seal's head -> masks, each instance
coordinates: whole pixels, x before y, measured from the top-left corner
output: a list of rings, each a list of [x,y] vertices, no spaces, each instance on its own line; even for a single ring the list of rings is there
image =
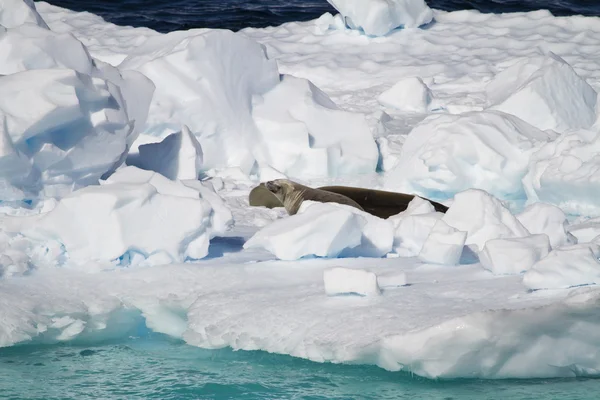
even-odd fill
[[[276,179],[278,180],[269,181],[265,183],[265,187],[279,199],[283,203],[287,195],[293,192],[295,188],[294,183],[286,179]]]

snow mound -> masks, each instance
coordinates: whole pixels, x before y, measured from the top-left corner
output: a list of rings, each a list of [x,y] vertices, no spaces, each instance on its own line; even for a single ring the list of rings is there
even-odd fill
[[[596,284],[600,283],[600,247],[595,243],[580,244],[553,250],[548,256],[537,263],[524,275],[523,280],[524,285],[531,289],[555,289],[568,288],[576,286]]]
[[[384,36],[394,29],[401,26],[408,28],[418,27],[432,21],[433,17],[433,12],[423,0],[327,0],[333,7],[337,9],[344,18],[346,25],[352,29],[362,29],[367,35],[378,36]]]
[[[564,213],[560,208],[544,203],[535,203],[530,205],[522,212],[516,215],[520,223],[532,234],[546,234],[549,238],[551,247],[554,248],[566,245],[577,244],[576,238],[567,231],[568,221]]]
[[[133,258],[148,259],[153,258],[154,262],[182,262],[188,259],[200,259],[208,254],[209,239],[222,232],[231,218],[231,214],[224,215],[223,206],[219,211],[223,214],[215,217],[213,205],[216,194],[208,200],[204,199],[201,191],[178,181],[172,181],[156,173],[126,166],[118,171],[100,186],[89,186],[62,198],[53,210],[33,220],[33,226],[24,226],[23,234],[36,240],[55,240],[63,244],[71,261],[83,266],[92,261],[103,263],[117,262],[123,264],[129,264]],[[216,218],[220,223],[212,225]]]
[[[411,189],[428,197],[449,197],[458,192],[471,188],[482,189],[501,197],[525,197],[521,181],[527,172],[530,156],[540,145],[550,139],[550,134],[541,131],[513,116],[498,112],[487,111],[485,112],[470,112],[459,115],[440,114],[428,117],[411,131],[402,147],[401,153],[397,163],[390,173],[388,186],[400,181],[406,181]]]
[[[429,111],[432,100],[432,94],[430,90],[420,77],[409,77],[401,80],[395,84],[389,89],[379,95],[378,101],[381,105],[404,112],[425,113]]]
[[[536,263],[548,255],[551,250],[550,242],[547,234],[536,234],[527,237],[504,239],[493,239],[486,242],[484,247],[479,256],[482,266],[486,269],[497,275],[506,274],[518,274],[528,270]]]
[[[532,155],[528,174],[524,177],[523,181],[529,203],[540,201],[558,206],[566,213],[594,216],[600,215],[600,208],[597,201],[600,191],[600,179],[598,178],[600,169],[600,137],[596,132],[586,131],[580,131],[570,134],[564,134],[554,141],[546,144]]]
[[[436,222],[424,243],[418,257],[422,262],[447,265],[455,265],[459,264],[467,236],[467,232],[457,230],[441,219]]]
[[[374,172],[377,166],[378,156],[377,147],[363,115],[340,110],[327,95],[307,80],[284,75],[280,84],[261,97],[256,96],[253,105],[253,117],[262,140],[263,163],[288,176],[302,178],[326,177]]]
[[[338,267],[325,270],[323,275],[325,291],[328,296],[348,294],[357,294],[363,296],[370,296],[379,295],[380,291],[376,274],[365,270]]]
[[[130,156],[127,160],[128,165],[133,165],[139,168],[147,170],[155,171],[172,180],[198,179],[201,170],[203,153],[200,145],[196,138],[190,131],[188,127],[184,125],[180,131],[169,135],[159,143],[152,143],[140,145],[138,151],[138,156],[134,157]]]
[[[589,84],[574,71],[572,67],[556,54],[551,52],[544,58],[528,58],[515,64],[499,74],[487,86],[488,97],[493,103],[492,109],[502,111],[516,116],[542,130],[552,129],[558,132],[563,132],[570,129],[587,128],[591,127],[596,120],[596,109],[597,93]]]
[[[143,133],[163,137],[185,125],[197,136],[204,154],[203,168],[208,169],[219,167],[239,167],[247,174],[255,164],[254,149],[258,140],[258,132],[252,118],[252,96],[263,94],[274,87],[280,81],[276,61],[267,59],[263,46],[239,34],[222,30],[196,30],[188,32],[176,32],[149,38],[140,46],[132,50],[131,54],[118,66],[122,70],[138,70],[154,82],[156,90],[150,106],[149,116]]]
[[[461,231],[467,232],[466,245],[475,244],[479,250],[483,249],[486,242],[491,239],[525,237],[531,234],[518,220],[499,200],[488,193],[477,189],[472,189],[456,194],[454,201],[442,219],[447,224]]]
[[[37,11],[33,0],[0,0],[0,25],[7,28],[13,28],[25,24],[34,24],[43,28],[49,29],[46,23]]]
[[[3,170],[4,187],[11,185],[26,193],[2,193],[3,200],[35,196],[42,189],[50,196],[62,195],[82,186],[97,183],[98,179],[121,163],[127,151],[132,129],[119,88],[107,81],[66,69],[32,70],[0,77],[0,90],[3,94],[0,106],[2,153],[1,163],[11,159],[16,161],[10,163],[12,171]]]
[[[330,257],[380,257],[391,251],[393,243],[393,226],[391,222],[371,215],[356,208],[335,203],[321,203],[309,201],[305,201],[297,214],[276,221],[259,230],[256,234],[245,243],[244,248],[263,248],[283,260],[294,260],[307,256]]]

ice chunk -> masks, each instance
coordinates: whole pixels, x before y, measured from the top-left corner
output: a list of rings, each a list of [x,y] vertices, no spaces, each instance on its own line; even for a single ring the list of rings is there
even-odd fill
[[[352,207],[334,203],[321,203],[309,201],[304,201],[298,214],[275,221],[259,231],[243,246],[247,248],[264,248],[280,259],[293,260],[310,255],[325,257],[381,257],[391,251],[393,243],[393,224],[389,221],[377,217]]]
[[[390,173],[387,185],[391,186],[405,180],[413,190],[426,196],[449,197],[458,192],[471,188],[483,189],[495,195],[506,197],[525,197],[521,180],[526,173],[531,154],[543,143],[550,139],[550,134],[541,131],[511,115],[489,111],[487,112],[471,112],[458,115],[439,114],[428,117],[411,131],[404,144],[397,164]]]
[[[294,260],[311,255],[322,257],[337,257],[343,250],[360,246],[362,238],[362,230],[367,221],[349,208],[334,207],[328,203],[313,204],[303,212],[273,222],[260,230],[243,245],[245,249],[257,248],[263,248],[275,255],[278,259],[287,260]]]
[[[524,285],[531,289],[557,289],[566,288],[583,285],[600,284],[600,263],[598,259],[600,255],[600,246],[596,243],[590,243],[588,244],[580,244],[561,248],[553,250],[548,256],[537,263],[524,275],[523,280]]]
[[[180,31],[148,38],[142,45],[132,50],[130,55],[118,66],[122,70],[137,70],[152,80],[156,87],[144,133],[163,137],[185,125],[198,137],[204,154],[203,168],[208,169],[218,167],[239,167],[248,174],[255,163],[254,149],[258,140],[258,132],[251,115],[252,96],[264,94],[280,81],[276,61],[268,59],[262,46],[240,34],[222,30],[198,30],[192,33]]]
[[[414,196],[414,197],[409,203],[406,209],[398,214],[388,218],[396,225],[397,221],[398,221],[405,217],[413,215],[426,214],[435,212],[435,207],[429,201],[418,196]]]
[[[72,69],[84,74],[91,74],[93,69],[92,59],[84,45],[71,34],[67,33],[56,33],[45,28],[30,24],[25,24],[11,29],[0,29],[0,53],[4,55],[0,62],[0,74],[5,75],[33,69],[46,69],[63,68]]]
[[[594,131],[579,131],[569,134],[564,134],[554,141],[546,144],[531,156],[529,171],[523,180],[529,202],[541,201],[558,206],[567,213],[594,216],[600,215],[600,207],[597,200],[600,193],[600,185],[597,178],[600,167],[600,158],[597,154],[600,150],[600,136]]]
[[[407,277],[405,272],[396,272],[392,273],[386,274],[376,276],[378,285],[381,289],[388,288],[392,288],[399,287],[407,285]]]
[[[400,219],[395,229],[394,236],[394,251],[401,256],[408,257],[416,256],[420,253],[423,246],[435,224],[443,215],[442,213],[435,212],[426,214],[412,215]]]
[[[488,240],[479,256],[482,266],[497,275],[506,274],[517,274],[530,269],[537,262],[547,256],[551,249],[549,239],[546,234],[537,234],[526,237],[503,239],[496,239]]]
[[[519,221],[531,234],[546,234],[549,238],[551,247],[553,248],[565,245],[575,244],[577,242],[576,238],[567,231],[568,221],[563,211],[559,208],[548,204],[540,203],[534,203],[529,206],[522,212],[516,216]]]
[[[593,218],[588,220],[570,225],[567,228],[569,234],[573,235],[576,239],[578,243],[585,243],[590,242],[600,235],[600,218]]]
[[[431,230],[435,224],[443,215],[442,213],[436,213],[433,205],[428,201],[415,195],[408,205],[405,211],[388,218],[394,225],[394,243],[393,248],[395,252],[401,256],[410,257],[418,255]]]
[[[424,113],[428,112],[432,101],[432,94],[430,90],[420,77],[409,77],[401,80],[395,84],[389,89],[379,95],[378,99],[379,103],[387,107],[406,112]]]
[[[37,219],[32,226],[23,230],[26,236],[36,239],[53,239],[63,243],[71,260],[82,266],[90,261],[107,262],[117,260],[132,250],[147,257],[164,252],[172,262],[181,262],[188,258],[203,258],[208,252],[209,239],[218,234],[221,227],[212,227],[210,215],[214,212],[210,201],[205,200],[199,191],[178,181],[172,181],[154,172],[140,170],[134,167],[127,167],[118,171],[100,186],[89,186],[64,197],[53,210]]]
[[[37,11],[33,0],[0,0],[0,25],[7,28],[11,28],[26,24],[34,24],[44,28],[49,29],[47,25],[41,16]]]
[[[344,18],[347,25],[353,29],[362,29],[367,35],[380,36],[384,36],[394,29],[401,26],[408,28],[417,27],[431,22],[433,18],[433,12],[427,5],[424,0],[327,0],[331,5],[337,9]]]
[[[139,156],[132,160],[128,160],[128,165],[134,165],[140,168],[157,172],[170,179],[197,179],[200,173],[202,164],[202,150],[196,138],[184,124],[180,131],[167,136],[164,140],[159,143],[144,144],[139,147]]]
[[[493,103],[493,108],[516,116],[542,130],[551,129],[559,132],[563,132],[569,129],[588,128],[592,126],[596,120],[596,109],[597,93],[589,84],[574,71],[572,67],[556,54],[550,52],[546,57],[535,59],[528,58],[516,64],[497,75],[487,88],[488,96]]]
[[[380,293],[376,274],[365,270],[338,267],[325,270],[323,275],[325,291],[328,296],[344,294],[357,294],[363,296],[368,296],[379,295]]]
[[[340,110],[327,95],[307,80],[284,75],[280,84],[261,97],[255,97],[253,104],[253,116],[259,131],[262,142],[260,151],[263,156],[260,160],[262,164],[266,164],[286,175],[303,179],[374,172],[377,166],[378,156],[377,147],[363,115]]]
[[[385,255],[392,250],[394,237],[394,227],[393,222],[388,219],[383,219],[353,207],[335,203],[326,203],[332,207],[339,207],[347,209],[356,214],[366,221],[362,229],[362,237],[360,247],[349,248],[343,251],[341,255],[345,257],[380,257]],[[312,206],[322,204],[311,201],[304,201],[301,206],[299,212],[303,212]]]
[[[65,69],[27,71],[0,77],[0,90],[3,94],[0,104],[0,130],[6,144],[5,153],[11,146],[22,154],[27,155],[33,168],[27,182],[20,183],[19,187],[35,196],[42,187],[47,195],[60,196],[76,188],[95,183],[106,173],[118,165],[126,153],[131,127],[119,89],[113,83]],[[11,150],[7,153],[14,158],[16,153]]]
[[[457,265],[461,257],[467,236],[467,232],[459,231],[440,219],[435,223],[418,256],[420,260],[430,263],[449,265]]]
[[[531,234],[527,230],[507,208],[497,199],[488,193],[477,189],[473,189],[459,193],[455,196],[454,201],[442,219],[449,225],[467,233],[468,235],[466,241],[466,245],[475,244],[480,251],[488,240],[500,238],[511,238],[528,236]]]

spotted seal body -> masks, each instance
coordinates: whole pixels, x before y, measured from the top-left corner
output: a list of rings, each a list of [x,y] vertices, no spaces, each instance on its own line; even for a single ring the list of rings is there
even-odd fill
[[[279,179],[265,182],[266,189],[274,195],[282,203],[289,215],[293,215],[297,213],[303,201],[308,200],[325,203],[331,202],[348,205],[364,211],[360,205],[350,198],[341,194],[331,192],[323,190],[311,188],[286,179]]]

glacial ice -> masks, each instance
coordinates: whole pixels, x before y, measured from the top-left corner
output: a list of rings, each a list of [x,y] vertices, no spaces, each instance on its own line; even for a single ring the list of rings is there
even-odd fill
[[[387,34],[394,29],[401,26],[408,28],[417,27],[429,23],[433,18],[433,12],[423,0],[329,0],[327,1],[339,11],[344,18],[346,25],[353,29],[362,29],[366,34],[376,36],[382,36]]]

